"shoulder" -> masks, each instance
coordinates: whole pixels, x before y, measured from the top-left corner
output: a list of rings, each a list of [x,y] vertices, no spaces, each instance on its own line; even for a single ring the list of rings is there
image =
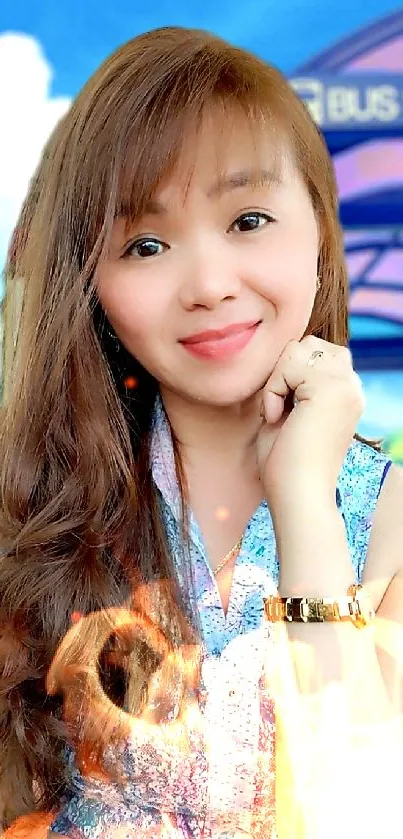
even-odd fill
[[[339,483],[347,494],[353,489],[370,498],[377,497],[391,465],[390,458],[383,452],[376,449],[367,443],[361,440],[354,439],[347,452],[346,457],[340,475],[340,479]]]
[[[403,470],[392,462],[386,454],[378,451],[364,442],[354,440],[348,451],[339,479],[339,505],[345,521],[349,544],[358,579],[369,586],[375,604],[379,604],[392,579],[403,574]]]
[[[381,490],[391,467],[391,460],[385,453],[376,449],[363,441],[354,439],[347,452],[338,480],[338,494],[340,505],[347,518],[354,528],[363,516],[371,517],[374,512]]]
[[[387,479],[391,466],[390,458],[366,443],[359,440],[354,440],[348,450],[339,477],[337,489],[337,503],[344,520],[352,559],[359,581],[363,577],[365,564],[367,560],[368,548],[376,509],[381,491]]]
[[[377,502],[373,518],[373,524],[368,555],[368,560],[372,567],[391,579],[397,574],[403,574],[403,469],[396,465],[392,464],[387,474]]]

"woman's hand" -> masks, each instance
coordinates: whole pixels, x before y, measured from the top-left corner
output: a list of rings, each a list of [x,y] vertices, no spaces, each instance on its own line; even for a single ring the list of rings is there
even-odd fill
[[[264,421],[258,436],[258,463],[267,498],[274,505],[288,504],[293,491],[299,494],[313,490],[315,494],[327,493],[327,497],[334,499],[337,480],[345,455],[354,435],[357,423],[364,409],[364,398],[360,379],[354,371],[350,353],[347,348],[334,345],[312,336],[307,336],[299,342],[293,340],[285,348],[263,390],[262,410]],[[294,393],[295,407],[284,421],[284,405],[286,397]],[[281,427],[277,435],[272,433],[277,423]]]

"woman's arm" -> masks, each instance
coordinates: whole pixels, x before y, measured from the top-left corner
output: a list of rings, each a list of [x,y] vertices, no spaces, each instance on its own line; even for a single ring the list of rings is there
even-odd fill
[[[373,627],[358,629],[350,623],[273,624],[277,653],[276,663],[271,662],[268,669],[276,694],[279,726],[277,791],[280,816],[283,789],[294,786],[294,807],[299,794],[302,803],[303,821],[311,826],[306,835],[313,837],[339,837],[343,824],[361,831],[369,839],[383,835],[399,837],[401,829],[399,770],[403,753],[403,472],[392,466],[382,489],[374,519],[363,583],[373,599],[376,617]],[[335,507],[309,492],[299,498],[290,491],[289,504],[274,515],[281,571],[280,596],[337,597],[344,594],[355,576],[350,557],[343,520]],[[283,815],[285,824],[289,821],[289,796],[286,796],[287,810]]]
[[[379,498],[374,517],[367,560],[364,575],[364,583],[374,599],[376,608],[375,639],[378,658],[383,678],[393,710],[403,715],[403,470],[396,466],[391,466]]]
[[[347,349],[307,335],[301,342],[291,341],[285,348],[263,390],[264,421],[257,440],[257,453],[262,482],[274,523],[280,570],[279,590],[281,596],[333,598],[345,596],[350,585],[356,582],[356,572],[352,562],[345,524],[336,504],[336,489],[340,473],[365,404],[360,381],[353,369],[351,356]],[[359,700],[359,719],[387,719],[391,713],[403,710],[389,707],[392,688],[387,672],[380,669],[373,628],[359,630],[351,623],[292,624],[287,626],[290,640],[303,656],[302,667],[297,667],[298,689],[303,696],[342,680],[344,691],[357,692]],[[401,518],[403,483],[401,471],[390,468],[378,504],[366,566],[366,585],[372,581],[371,592],[377,610],[390,581],[402,570],[403,525]],[[284,416],[284,398],[294,393],[295,409]],[[310,654],[316,666],[309,680],[306,673],[306,654]],[[345,504],[353,503],[354,481],[352,483]],[[403,625],[403,615],[394,612],[393,618]],[[362,680],[370,686],[369,696],[365,696]],[[350,702],[349,714],[355,714]]]
[[[403,712],[402,680],[403,580],[403,471],[391,466],[380,496],[374,518],[363,581],[376,611],[376,620],[373,628],[357,630],[352,623],[292,623],[287,626],[288,638],[296,644],[308,645],[313,651],[316,667],[308,673],[303,654],[294,661],[299,666],[298,683],[302,693],[317,692],[336,680],[342,680],[358,693],[356,709],[358,722],[382,720]],[[280,596],[338,597],[345,594],[355,577],[343,520],[336,507],[309,492],[298,498],[292,496],[282,515],[274,515],[280,563]]]
[[[280,779],[277,760],[277,793],[296,781],[296,796],[305,805],[310,837],[340,836],[346,827],[368,837],[397,835],[393,824],[401,824],[400,793],[396,786],[397,768],[403,755],[401,690],[395,684],[400,664],[388,666],[378,653],[380,618],[386,621],[394,638],[403,626],[403,605],[398,596],[402,561],[403,525],[401,518],[403,495],[402,479],[398,470],[390,469],[383,489],[367,559],[365,586],[370,587],[377,613],[375,624],[360,630],[351,623],[273,623],[273,633],[277,641],[273,662],[268,661],[268,672],[276,699],[277,756],[285,770]],[[336,489],[340,473],[364,407],[362,388],[347,350],[308,335],[301,341],[288,344],[263,390],[264,418],[257,442],[259,468],[275,529],[280,569],[280,596],[336,599],[346,595],[348,587],[357,581],[344,522],[336,503]],[[293,394],[295,409],[284,417],[284,398]],[[394,815],[386,831],[382,816]],[[355,506],[353,482],[349,490],[351,503]],[[364,812],[356,805],[365,801]],[[372,582],[367,578],[372,568]]]

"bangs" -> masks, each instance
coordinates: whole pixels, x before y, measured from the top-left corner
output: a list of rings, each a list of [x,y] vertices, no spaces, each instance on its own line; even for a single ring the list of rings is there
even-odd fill
[[[229,136],[235,131],[239,131],[239,116],[250,138],[250,158],[248,165],[252,178],[252,186],[266,185],[268,162],[270,167],[270,176],[276,183],[281,181],[286,159],[290,158],[291,138],[280,108],[253,90],[211,90],[208,96],[201,86],[199,95],[185,96],[182,90],[182,100],[175,85],[170,95],[166,94],[163,101],[156,100],[152,108],[131,126],[122,145],[123,152],[118,179],[117,197],[115,209],[115,218],[124,218],[128,228],[145,214],[157,191],[174,176],[179,176],[185,196],[189,187],[196,165],[196,155],[202,127],[206,119],[213,118],[216,141],[216,178],[220,179],[226,176],[226,150]],[[270,151],[270,161],[266,160],[268,147]]]

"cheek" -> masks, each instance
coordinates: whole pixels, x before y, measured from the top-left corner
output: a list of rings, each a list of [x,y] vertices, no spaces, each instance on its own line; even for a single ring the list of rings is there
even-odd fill
[[[155,340],[156,334],[160,333],[166,323],[166,303],[161,294],[157,294],[153,284],[144,279],[144,282],[135,282],[129,277],[122,277],[117,274],[108,273],[108,276],[101,277],[98,287],[99,298],[105,312],[116,333],[129,350],[133,351],[138,344],[142,344],[148,340]]]
[[[271,260],[270,267],[263,274],[258,291],[279,313],[285,310],[304,310],[313,306],[316,292],[317,272],[317,258],[315,253],[313,256],[293,253],[287,255],[283,253],[277,264]]]
[[[302,309],[301,315],[308,308],[312,308],[316,291],[317,271],[318,245],[316,226],[310,222],[300,225],[296,223],[284,227],[279,236],[272,242],[272,246],[265,256],[265,273],[264,294],[279,309]]]
[[[301,220],[293,219],[285,231],[281,250],[286,274],[297,284],[305,288],[316,281],[318,250],[319,246],[317,226],[314,217],[307,211],[305,221],[301,215]]]

